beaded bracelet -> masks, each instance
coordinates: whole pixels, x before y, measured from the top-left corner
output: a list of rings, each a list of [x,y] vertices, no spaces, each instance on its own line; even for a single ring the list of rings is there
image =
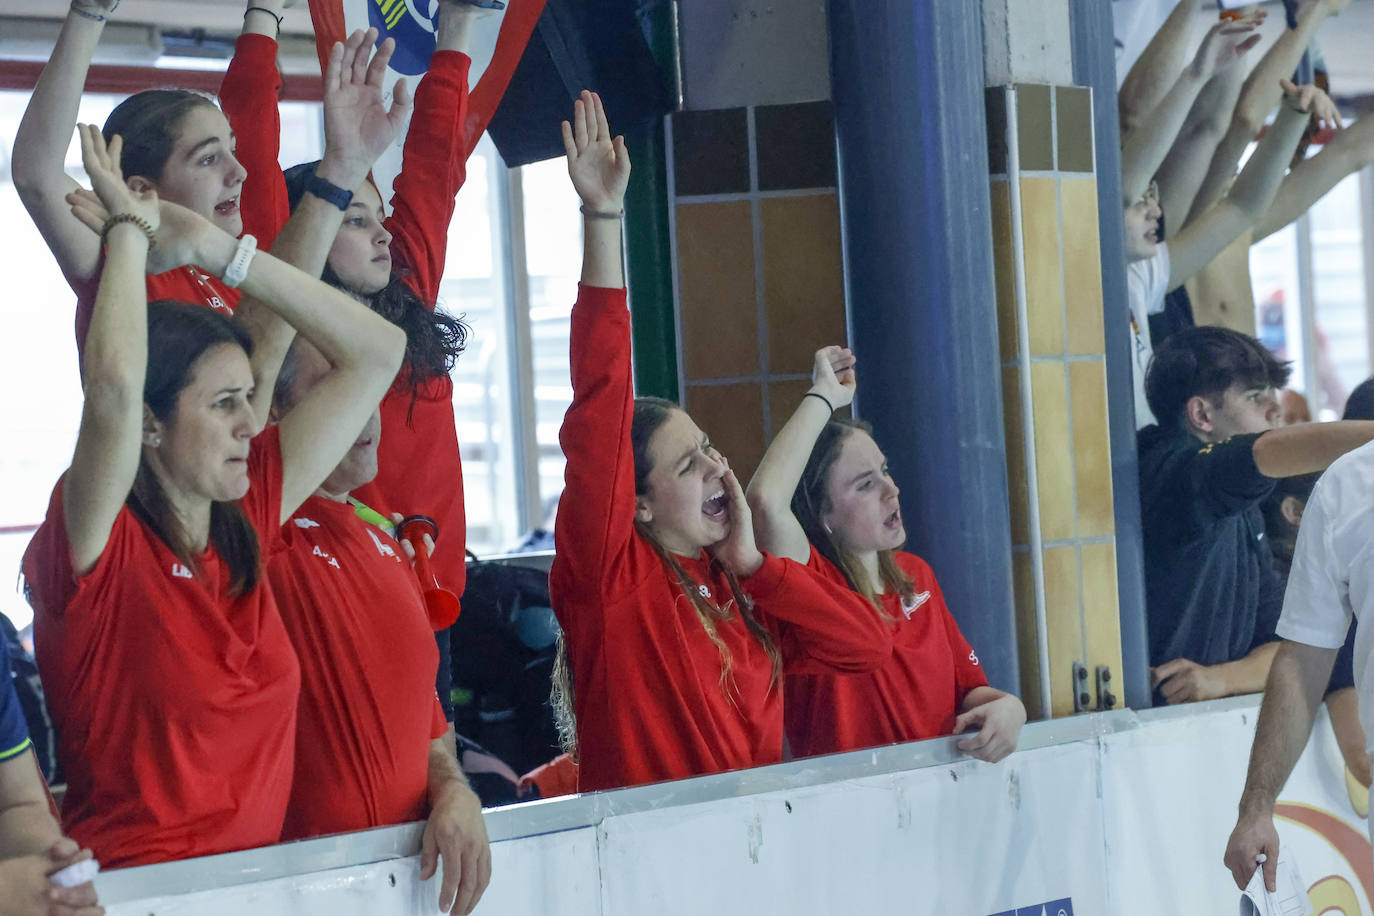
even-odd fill
[[[146,219],[132,213],[119,213],[108,218],[103,225],[100,234],[102,245],[106,243],[107,236],[112,229],[119,224],[128,223],[142,231],[147,238],[150,249],[156,247],[156,232]]]
[[[584,205],[579,207],[581,213],[586,217],[590,219],[603,219],[607,220],[618,219],[622,219],[624,215],[624,209],[614,212],[607,212],[590,210]]]

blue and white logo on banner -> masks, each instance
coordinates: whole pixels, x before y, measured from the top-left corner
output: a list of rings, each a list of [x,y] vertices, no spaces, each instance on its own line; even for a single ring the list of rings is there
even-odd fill
[[[379,43],[389,37],[395,40],[395,51],[389,65],[391,69],[402,75],[415,76],[424,73],[435,50],[435,21],[437,17],[437,0],[370,0],[368,7],[369,24],[379,31]]]

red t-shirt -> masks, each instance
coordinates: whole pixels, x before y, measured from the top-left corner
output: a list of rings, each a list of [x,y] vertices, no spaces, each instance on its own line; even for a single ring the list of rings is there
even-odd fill
[[[466,154],[462,127],[467,116],[469,58],[457,51],[436,52],[416,92],[414,112],[404,145],[402,169],[393,184],[392,213],[385,223],[392,236],[393,263],[422,302],[432,309],[438,301],[455,198],[465,179]],[[430,564],[440,584],[461,596],[465,585],[466,528],[461,460],[452,401],[454,384],[447,374],[423,383],[415,399],[404,368],[380,405],[383,433],[379,447],[377,477],[353,495],[378,511],[428,515],[437,521],[440,533]]]
[[[287,547],[272,557],[267,574],[301,665],[300,711],[297,722],[295,777],[282,838],[288,840],[407,822],[426,817],[429,741],[444,735],[448,728],[434,691],[438,654],[415,576],[399,544],[386,533],[358,518],[350,505],[312,495],[281,530]]]
[[[46,694],[59,731],[59,755],[69,783],[62,811],[65,832],[107,866],[131,866],[213,854],[277,843],[290,789],[300,675],[296,658],[267,583],[238,598],[227,595],[228,571],[211,546],[189,570],[129,508],[122,508],[95,568],[79,578],[73,572],[59,480],[46,519],[27,549],[23,567],[35,611],[35,643]],[[276,430],[270,428],[254,441],[249,464],[250,490],[240,503],[257,534],[264,559],[279,545],[282,462]]]
[[[896,553],[897,564],[913,579],[915,593],[910,606],[904,606],[899,593],[880,595],[881,606],[893,620],[886,625],[892,634],[894,649],[885,665],[868,673],[846,675],[818,672],[787,678],[785,703],[787,736],[796,757],[860,749],[951,734],[964,697],[974,688],[989,685],[983,668],[948,610],[936,578],[924,560],[907,552]],[[813,549],[808,566],[818,574],[841,587],[849,587],[841,571]]]
[[[239,194],[244,233],[254,235],[260,248],[267,251],[289,216],[288,198],[278,160],[280,125],[278,102],[281,79],[276,64],[277,42],[265,35],[241,35],[220,91],[221,106],[236,137],[236,156],[248,172]],[[149,302],[165,299],[201,305],[232,315],[242,293],[224,284],[220,279],[190,264],[167,272],[147,276],[147,293]],[[78,296],[75,323],[78,351],[83,352],[99,280],[99,275],[89,281],[72,284]]]
[[[731,657],[731,676],[722,684],[722,660],[681,587],[650,544],[634,529],[634,472],[630,433],[633,406],[629,320],[624,290],[582,287],[571,317],[573,401],[559,435],[567,460],[564,494],[555,529],[557,551],[549,579],[553,604],[566,637],[574,688],[581,791],[604,789],[775,763],[783,758],[782,690],[771,686],[771,660],[737,612],[715,626]],[[762,567],[740,585],[756,601],[755,615],[779,643],[787,675],[810,670],[865,671],[881,665],[891,653],[891,637],[868,603],[848,588],[836,587],[797,563],[767,556]],[[733,600],[725,578],[705,553],[695,558],[679,558],[682,566],[718,605]]]

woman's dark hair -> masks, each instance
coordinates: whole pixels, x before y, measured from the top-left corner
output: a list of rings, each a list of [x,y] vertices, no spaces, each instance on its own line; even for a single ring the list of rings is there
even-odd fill
[[[371,309],[405,331],[407,341],[402,379],[411,388],[413,401],[421,385],[429,380],[449,374],[465,347],[469,328],[464,322],[421,300],[405,280],[405,270],[393,268],[388,284],[373,295],[365,297],[347,288],[327,263],[320,278],[330,285],[354,294],[367,303]],[[318,166],[318,161],[297,165],[287,170],[285,176],[290,208],[294,211],[305,192],[306,185]]]
[[[160,178],[180,134],[182,121],[190,112],[202,106],[218,109],[210,98],[188,90],[176,89],[155,89],[139,92],[128,97],[111,112],[101,131],[107,143],[117,134],[124,138],[120,166],[125,177],[140,176],[156,181]]]
[[[1346,402],[1342,417],[1345,420],[1374,420],[1374,378],[1369,378],[1360,383],[1350,394]]]
[[[144,404],[161,422],[170,421],[180,393],[190,383],[197,360],[214,347],[226,344],[238,346],[251,355],[252,343],[246,332],[222,315],[206,308],[162,299],[148,304],[148,365],[144,388]],[[261,574],[259,545],[256,533],[237,502],[212,502],[209,541],[230,572],[229,594],[242,595],[255,589]],[[146,461],[141,459],[135,482],[127,501],[132,512],[147,524],[188,568],[196,568],[196,554],[188,535],[177,518],[163,488]]]
[[[712,560],[712,566],[724,575],[734,599],[719,607],[701,593],[700,584],[683,567],[673,554],[662,546],[646,526],[636,520],[635,526],[640,535],[648,542],[674,577],[693,608],[708,637],[720,654],[722,662],[720,681],[722,687],[733,684],[731,653],[718,634],[717,623],[730,620],[732,604],[736,607],[748,631],[759,641],[771,662],[773,688],[781,682],[782,672],[781,654],[774,640],[754,616],[754,601],[742,589],[734,572]],[[640,496],[648,492],[647,479],[653,468],[648,453],[649,443],[654,434],[673,413],[682,409],[672,401],[654,397],[635,398],[630,439],[635,470],[635,493]],[[576,756],[576,738],[571,671],[566,655],[566,643],[560,635],[555,662],[551,700],[562,746],[565,751]]]
[[[1217,403],[1227,389],[1237,384],[1245,388],[1282,388],[1288,383],[1292,365],[1277,358],[1255,338],[1226,328],[1199,325],[1173,334],[1156,350],[1147,370],[1144,384],[1148,405],[1160,424],[1166,427],[1182,423],[1185,406],[1192,397],[1200,396]]]
[[[821,519],[831,508],[827,489],[830,473],[842,450],[845,440],[857,431],[873,436],[872,427],[861,420],[833,419],[826,424],[813,447],[791,502],[792,512],[801,525],[809,541],[821,555],[840,570],[853,590],[865,596],[881,616],[886,616],[878,599],[877,583],[873,583],[857,557],[835,539]],[[896,562],[894,549],[878,551],[879,572],[884,589],[898,593],[904,602],[909,602],[914,595],[914,582]]]

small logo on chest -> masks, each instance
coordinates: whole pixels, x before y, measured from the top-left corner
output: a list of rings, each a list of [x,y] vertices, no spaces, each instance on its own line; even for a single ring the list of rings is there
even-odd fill
[[[928,590],[912,595],[910,599],[902,598],[902,610],[907,620],[909,620],[914,612],[924,605],[931,598],[931,592]]]
[[[176,578],[194,579],[194,573],[185,565],[178,563],[173,563],[171,569],[171,575]]]
[[[399,560],[394,549],[386,543],[382,542],[369,527],[367,533],[376,547],[380,556],[387,557]]]

